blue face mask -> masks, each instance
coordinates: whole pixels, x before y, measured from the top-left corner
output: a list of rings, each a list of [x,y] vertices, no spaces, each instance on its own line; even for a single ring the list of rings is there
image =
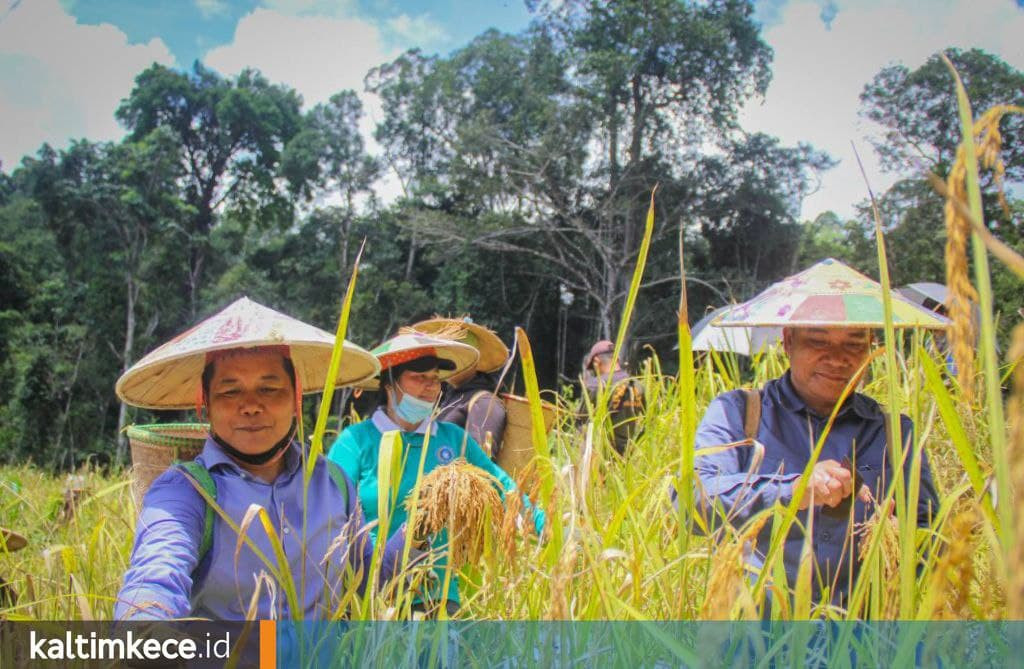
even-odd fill
[[[417,425],[431,416],[434,408],[434,403],[425,401],[403,392],[401,401],[396,402],[394,391],[389,391],[391,394],[392,405],[397,416],[408,423]]]

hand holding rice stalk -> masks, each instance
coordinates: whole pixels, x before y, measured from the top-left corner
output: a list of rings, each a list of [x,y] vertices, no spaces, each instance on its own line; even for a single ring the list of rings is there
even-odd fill
[[[455,570],[466,564],[478,561],[484,550],[487,525],[493,525],[501,519],[501,499],[496,488],[497,480],[461,457],[451,463],[434,469],[421,480],[419,492],[419,510],[414,521],[413,536],[419,538],[435,535],[444,529],[448,530],[450,563]],[[415,494],[411,493],[405,502],[408,508]]]

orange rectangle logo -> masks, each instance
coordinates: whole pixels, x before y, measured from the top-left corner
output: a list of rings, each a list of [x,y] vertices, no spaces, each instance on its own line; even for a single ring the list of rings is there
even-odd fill
[[[260,620],[259,629],[259,669],[276,669],[276,621],[272,620]]]

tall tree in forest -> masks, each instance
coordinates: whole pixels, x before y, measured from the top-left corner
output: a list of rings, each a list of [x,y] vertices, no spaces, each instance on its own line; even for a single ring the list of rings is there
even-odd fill
[[[80,352],[87,368],[94,372],[88,383],[101,383],[104,408],[110,404],[113,379],[135,362],[137,341],[152,334],[166,310],[174,308],[174,300],[167,296],[141,301],[143,290],[185,274],[185,265],[175,263],[175,247],[181,222],[189,215],[178,196],[177,180],[180,175],[177,139],[167,130],[156,130],[140,141],[117,144],[78,141],[60,154],[44,148],[36,159],[26,159],[17,176],[45,214],[45,224],[67,253],[67,276],[72,286],[82,286],[84,299],[76,300],[76,321],[90,325],[89,345]],[[127,421],[127,407],[121,404],[115,433],[119,446],[116,456],[123,459],[127,452],[122,430]],[[113,353],[117,366],[108,366],[106,360]],[[147,323],[139,326],[144,313]]]
[[[360,200],[372,200],[374,195],[373,186],[380,173],[380,163],[367,153],[359,125],[363,113],[361,101],[353,91],[348,90],[335,94],[328,102],[316,105],[306,115],[303,129],[287,144],[283,159],[283,173],[308,197],[341,202],[330,207],[341,228],[339,251],[340,267],[342,271],[348,268],[352,253],[350,240],[353,223],[359,212]]]
[[[184,200],[193,212],[182,228],[189,251],[189,271],[186,285],[192,318],[196,315],[207,257],[210,232],[216,223],[216,214],[222,208],[229,208],[256,222],[291,220],[292,210],[286,189],[282,189],[279,177],[282,149],[301,128],[300,98],[294,90],[281,85],[272,85],[256,71],[245,70],[233,79],[226,79],[196,62],[190,74],[155,64],[137,76],[132,92],[117,109],[117,117],[130,131],[131,141],[139,141],[158,129],[165,128],[174,133],[179,144],[184,186]],[[295,183],[305,177],[294,170],[290,175],[293,190],[301,190]]]
[[[884,169],[902,177],[880,199],[891,248],[889,256],[895,281],[943,281],[943,251],[945,232],[942,222],[943,201],[926,180],[926,172],[934,172],[944,179],[953,163],[960,136],[960,124],[952,76],[938,53],[914,70],[900,64],[883,68],[861,91],[861,115],[882,125],[883,134],[874,146]],[[945,51],[962,78],[977,117],[996,104],[1024,105],[1024,73],[985,51],[949,49]],[[993,172],[987,171],[981,174],[985,223],[1006,242],[1019,248],[1024,235],[1019,203],[1010,203],[1011,212],[1006,212],[996,196]],[[1006,182],[1011,185],[1024,183],[1024,116],[1005,115],[1000,125]],[[1024,303],[1024,297],[1003,274],[1007,271],[997,263],[993,268],[996,308],[1011,315]],[[1006,337],[1016,318],[1008,317],[1000,320],[1001,336]],[[871,224],[867,211],[860,218],[866,234]]]
[[[390,164],[403,173],[421,207],[409,210],[406,222],[419,236],[451,243],[466,242],[494,251],[523,253],[534,260],[530,269],[542,274],[555,295],[559,284],[579,297],[578,310],[597,314],[593,334],[612,335],[640,245],[648,197],[655,183],[661,184],[654,250],[655,286],[672,292],[679,230],[698,224],[706,177],[700,170],[704,156],[712,147],[743,162],[743,148],[750,145],[736,126],[737,109],[752,95],[765,91],[771,52],[761,39],[748,2],[677,2],[673,0],[597,2],[576,1],[532,4],[538,16],[531,29],[515,37],[489,31],[447,58],[426,58],[414,51],[370,73],[366,82],[384,100],[385,117],[378,126],[377,138],[392,151]],[[806,172],[820,166],[802,149],[793,152],[804,185]],[[781,146],[763,154],[771,160],[783,155]],[[786,195],[777,183],[773,195]]]
[[[960,136],[956,97],[948,69],[937,53],[914,71],[901,64],[884,67],[861,92],[861,115],[883,126],[883,135],[873,144],[885,170],[905,174],[931,170],[944,177],[953,163]],[[964,51],[949,48],[946,53],[957,69],[964,83],[975,114],[979,115],[996,104],[1024,104],[1024,72],[1015,69],[997,57],[979,49]],[[1001,124],[1008,180],[1024,181],[1024,118],[1018,115],[1007,115]]]

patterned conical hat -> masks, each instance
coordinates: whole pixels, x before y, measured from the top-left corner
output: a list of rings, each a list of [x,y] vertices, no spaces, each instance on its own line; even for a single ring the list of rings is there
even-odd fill
[[[464,317],[460,318],[447,318],[436,316],[433,318],[418,322],[411,326],[413,330],[445,338],[449,338],[474,347],[479,351],[480,357],[476,367],[480,372],[489,373],[501,369],[509,357],[509,350],[495,332]]]
[[[123,374],[116,384],[117,395],[126,403],[149,409],[186,409],[195,406],[208,353],[229,349],[271,346],[287,346],[299,381],[304,392],[310,393],[322,390],[325,385],[335,337],[325,331],[261,305],[246,298],[241,298],[220,312],[177,336],[148,354]],[[377,361],[368,351],[345,340],[336,386],[351,385],[372,377],[380,370]]]
[[[471,346],[451,340],[438,338],[419,333],[407,332],[398,335],[387,340],[372,350],[380,364],[381,371],[421,357],[432,356],[454,363],[454,369],[446,370],[438,369],[440,378],[445,379],[457,374],[477,364],[479,357],[478,351]]]
[[[752,299],[724,312],[711,323],[719,327],[742,326],[779,327],[821,327],[884,328],[882,289],[880,284],[834,259],[828,258],[801,272],[776,283]],[[894,327],[914,327],[940,329],[948,327],[950,320],[910,301],[895,291],[891,291]]]

